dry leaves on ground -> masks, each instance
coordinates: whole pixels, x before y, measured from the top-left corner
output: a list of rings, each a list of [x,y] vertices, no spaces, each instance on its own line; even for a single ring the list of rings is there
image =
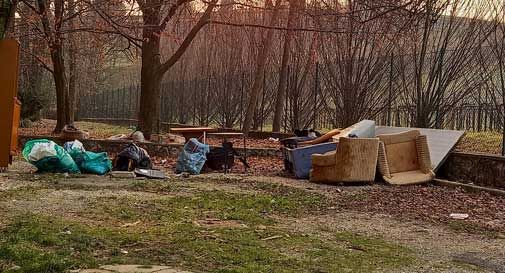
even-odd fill
[[[362,191],[350,192],[344,196],[342,204],[344,207],[361,211],[393,215],[405,218],[457,224],[471,224],[469,225],[461,225],[462,228],[473,226],[503,232],[505,231],[505,198],[498,196],[494,196],[484,192],[475,193],[467,192],[463,190],[431,185],[421,186],[414,186],[394,187],[382,186],[365,187]],[[464,213],[469,214],[469,218],[465,220],[454,220],[450,218],[450,213]]]

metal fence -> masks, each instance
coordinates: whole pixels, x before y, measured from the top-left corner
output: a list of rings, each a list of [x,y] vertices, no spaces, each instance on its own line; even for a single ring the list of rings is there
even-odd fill
[[[114,90],[105,91],[97,94],[82,96],[79,101],[78,110],[78,117],[82,119],[108,119],[131,120],[134,124],[139,110],[140,98],[140,86],[131,86]],[[207,113],[201,113],[212,106],[206,105],[201,106],[199,101],[192,101],[193,95],[186,90],[178,88],[182,85],[172,82],[162,84],[161,107],[161,122],[180,123],[199,125],[220,124],[219,115],[215,114],[208,114],[208,117],[203,117]],[[479,105],[463,105],[455,107],[446,113],[439,128],[443,129],[480,131],[501,131],[503,122],[501,115],[502,105],[494,105],[488,103]],[[415,106],[397,106],[379,112],[374,118],[379,125],[414,127]],[[312,121],[309,125],[317,129],[327,129],[333,127],[334,111],[330,107],[313,114]],[[262,113],[261,106],[261,100],[256,115],[265,116],[258,129],[268,130],[272,113]],[[242,98],[237,108],[235,127],[241,127],[241,119],[244,115],[246,103]],[[288,131],[292,129],[285,123],[284,130]],[[290,115],[287,110],[285,116]],[[193,93],[202,93],[197,91]]]
[[[161,118],[159,122],[225,127],[241,128],[247,104],[246,90],[249,83],[244,75],[239,74],[233,81],[217,79],[205,79],[189,81],[170,81],[162,84],[161,101]],[[436,124],[435,128],[470,131],[463,145],[465,150],[473,152],[483,152],[493,154],[503,154],[503,125],[502,106],[487,102],[478,104],[464,104],[453,107],[442,116]],[[140,101],[140,88],[137,84],[131,86],[83,96],[79,99],[77,115],[78,119],[106,119],[121,120],[133,126],[137,124],[137,118]],[[326,98],[317,95],[317,87],[319,83],[314,82],[315,89],[313,93],[309,90],[299,96],[309,97],[302,104],[306,106],[302,110],[293,108],[293,102],[289,101],[298,98],[287,95],[282,127],[285,132],[291,131],[295,128],[313,128],[321,130],[325,130],[337,127],[335,122],[337,113],[331,106],[319,107]],[[364,118],[374,119],[379,125],[410,127],[415,127],[415,115],[416,107],[412,105],[400,105],[395,102],[395,106],[376,111],[376,116]],[[254,128],[261,131],[271,131],[273,111],[274,90],[266,89],[261,93],[255,113]],[[233,82],[229,85],[224,87],[223,82]],[[303,117],[295,117],[301,114],[296,111],[301,111]]]

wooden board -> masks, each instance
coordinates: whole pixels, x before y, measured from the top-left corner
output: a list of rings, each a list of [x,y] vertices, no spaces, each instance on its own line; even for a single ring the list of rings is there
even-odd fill
[[[187,128],[172,128],[171,127],[170,132],[179,133],[198,133],[209,132],[213,132],[217,131],[217,129],[208,127],[189,127]]]
[[[428,140],[428,144],[430,151],[432,166],[435,171],[439,169],[444,162],[448,156],[450,152],[456,145],[463,136],[465,132],[463,131],[445,130],[412,128],[398,127],[376,126],[376,135],[391,134],[403,132],[411,130],[419,130],[421,134],[426,135]]]
[[[0,135],[0,168],[6,168],[10,162],[11,152],[17,147],[11,147],[11,145],[15,145],[17,136],[13,134],[17,131],[17,129],[19,117],[14,118],[15,115],[19,115],[19,108],[15,109],[17,92],[19,61],[19,43],[15,40],[9,39],[0,40],[0,123],[0,131],[2,132]]]
[[[243,133],[235,132],[222,132],[220,133],[210,133],[206,134],[209,136],[226,137],[243,137],[244,135]]]

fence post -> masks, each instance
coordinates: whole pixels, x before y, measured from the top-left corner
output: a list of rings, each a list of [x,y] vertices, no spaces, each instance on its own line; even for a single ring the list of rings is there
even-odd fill
[[[392,99],[392,95],[393,75],[393,69],[394,53],[392,49],[390,59],[390,66],[389,81],[388,100],[387,122],[387,126],[391,126],[391,117]]]
[[[317,130],[317,120],[318,114],[317,116],[318,104],[318,99],[319,79],[319,62],[316,62],[315,67],[315,75],[314,94],[314,99],[313,118],[313,129],[316,130]]]

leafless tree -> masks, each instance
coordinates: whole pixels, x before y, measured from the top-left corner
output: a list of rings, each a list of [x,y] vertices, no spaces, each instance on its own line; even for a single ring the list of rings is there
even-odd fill
[[[485,89],[490,97],[492,102],[496,108],[501,122],[502,132],[502,155],[505,155],[505,4],[501,4],[497,3],[493,10],[495,14],[493,14],[493,20],[496,25],[496,29],[488,36],[485,42],[481,45],[479,57],[479,62],[481,71],[481,75],[484,81]]]
[[[445,115],[466,98],[483,83],[481,77],[475,71],[479,49],[494,28],[494,23],[485,20],[488,15],[489,1],[465,0],[446,0],[442,1],[426,0],[425,11],[420,14],[420,23],[410,38],[410,43],[404,50],[405,66],[401,69],[403,73],[401,86],[404,92],[404,104],[412,106],[415,110],[413,114],[414,125],[418,127],[442,127]]]

